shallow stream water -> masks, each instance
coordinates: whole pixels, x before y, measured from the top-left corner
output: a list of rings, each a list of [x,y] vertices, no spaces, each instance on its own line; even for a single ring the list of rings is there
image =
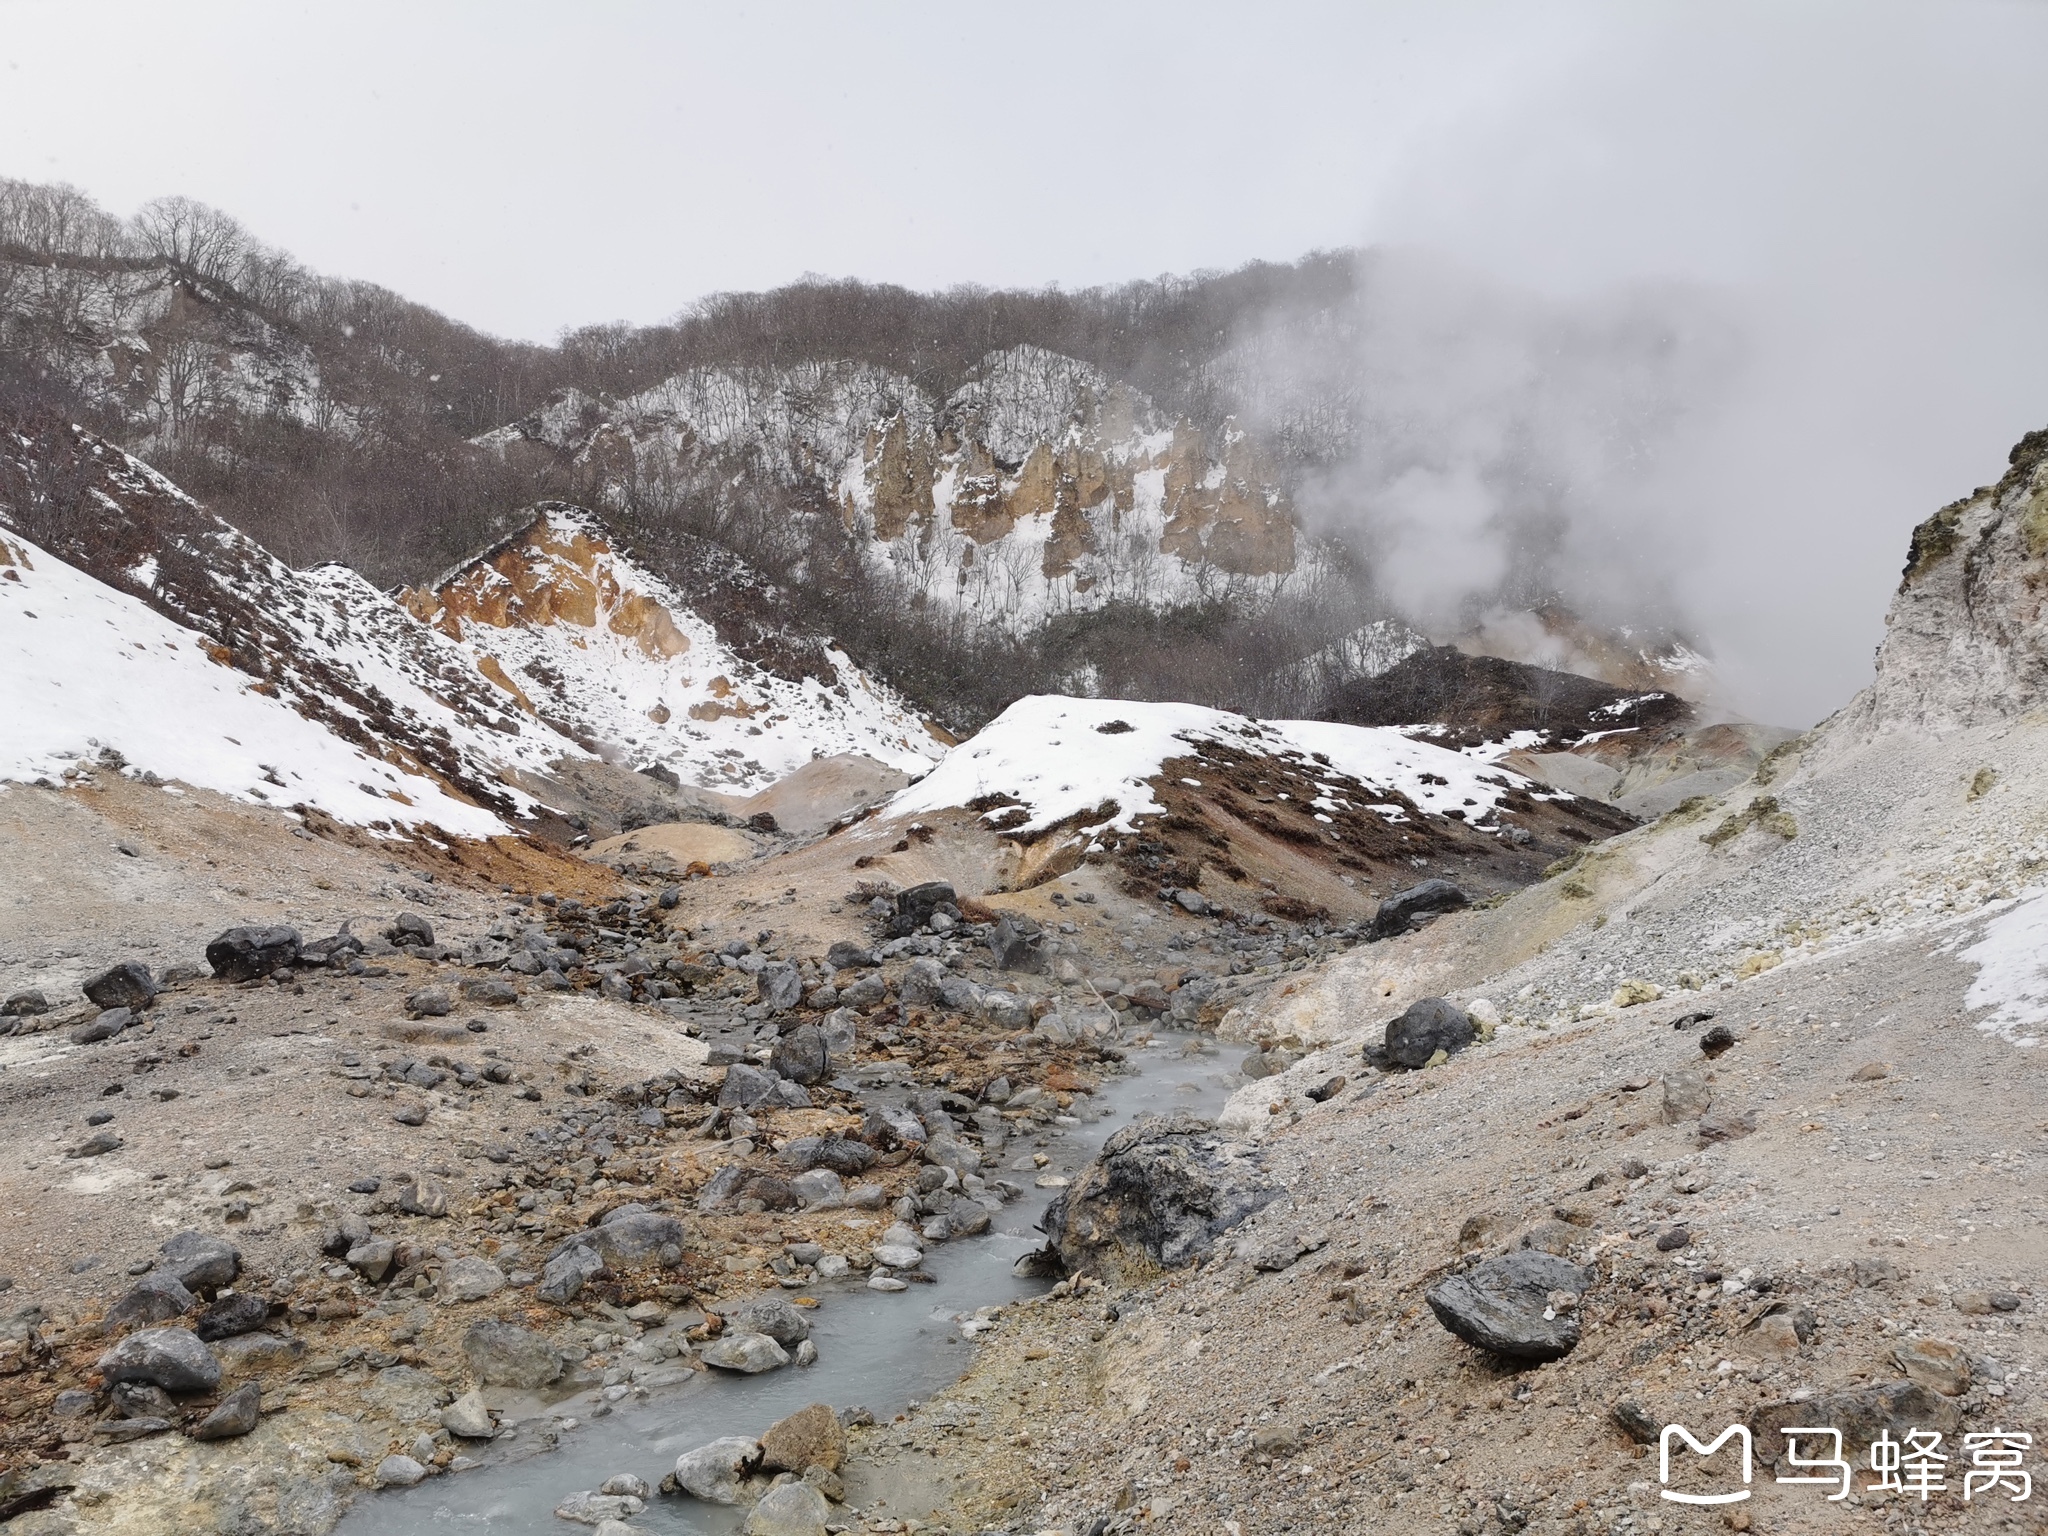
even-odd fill
[[[757,1436],[778,1419],[812,1402],[868,1407],[881,1422],[955,1381],[969,1367],[976,1346],[964,1337],[959,1323],[983,1306],[1005,1305],[1046,1289],[1046,1282],[1020,1279],[1011,1270],[1017,1258],[1044,1242],[1035,1226],[1056,1190],[1034,1189],[999,1212],[988,1235],[930,1247],[923,1266],[936,1280],[898,1293],[873,1292],[858,1278],[806,1287],[821,1303],[810,1319],[820,1358],[812,1368],[787,1367],[752,1378],[700,1371],[683,1385],[643,1399],[628,1398],[599,1418],[588,1392],[555,1405],[551,1417],[521,1420],[518,1435],[492,1444],[480,1468],[431,1478],[413,1489],[365,1495],[339,1526],[340,1536],[385,1536],[475,1530],[495,1533],[575,1531],[551,1513],[563,1498],[621,1473],[634,1473],[656,1486],[680,1453],[725,1435]],[[1180,1110],[1215,1115],[1236,1081],[1232,1067],[1212,1048],[1189,1054],[1194,1037],[1156,1032],[1150,1044],[1126,1047],[1131,1073],[1108,1079],[1084,1105],[1094,1117],[1063,1129],[1049,1149],[1059,1170],[1077,1172],[1111,1133],[1136,1115]],[[646,1531],[724,1536],[738,1528],[744,1512],[658,1494],[631,1524]],[[1005,1165],[1031,1143],[1018,1136],[996,1160]],[[555,1450],[524,1454],[550,1431],[559,1438]]]

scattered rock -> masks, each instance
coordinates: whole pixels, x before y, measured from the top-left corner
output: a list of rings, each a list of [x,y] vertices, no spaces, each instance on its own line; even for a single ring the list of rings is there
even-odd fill
[[[1391,895],[1380,903],[1369,931],[1370,937],[1377,939],[1393,937],[1405,931],[1417,916],[1464,907],[1470,903],[1467,894],[1451,883],[1440,879],[1430,879]]]
[[[989,945],[998,971],[1043,971],[1046,962],[1041,951],[1042,932],[1031,920],[1005,916],[998,921],[989,938]]]
[[[748,1374],[758,1374],[789,1364],[790,1356],[777,1341],[765,1334],[748,1332],[729,1332],[703,1347],[699,1356],[706,1364],[721,1369]]]
[[[1281,1191],[1266,1179],[1254,1153],[1228,1141],[1211,1121],[1179,1113],[1146,1117],[1113,1133],[1098,1155],[1050,1205],[1041,1224],[1062,1264],[1072,1273],[1114,1272],[1121,1258],[1135,1259],[1150,1267],[1178,1268],[1208,1255],[1217,1238],[1272,1201]]]
[[[1889,1064],[1881,1062],[1874,1061],[1860,1065],[1849,1074],[1850,1082],[1869,1082],[1882,1080],[1889,1075]]]
[[[142,1010],[157,996],[159,989],[148,967],[138,962],[126,961],[115,965],[86,981],[82,989],[85,997],[104,1010],[120,1009]]]
[[[1737,1042],[1735,1035],[1726,1025],[1716,1024],[1701,1035],[1698,1047],[1709,1060],[1716,1059],[1734,1046]]]
[[[504,1271],[487,1259],[471,1256],[457,1258],[444,1265],[437,1288],[437,1297],[444,1304],[459,1304],[479,1301],[497,1293],[507,1282]]]
[[[350,1246],[344,1257],[344,1262],[372,1284],[381,1283],[391,1272],[395,1263],[397,1250],[395,1242],[387,1239],[369,1238]]]
[[[194,1293],[207,1293],[232,1284],[240,1271],[241,1251],[226,1239],[188,1229],[176,1233],[160,1247],[157,1268],[174,1276]]]
[[[194,1325],[195,1332],[202,1341],[213,1342],[252,1332],[261,1327],[269,1318],[269,1304],[261,1295],[244,1291],[225,1296],[216,1301],[203,1312]]]
[[[1658,1235],[1655,1245],[1659,1252],[1675,1252],[1687,1246],[1691,1240],[1690,1230],[1682,1226],[1673,1226]]]
[[[446,989],[438,986],[419,989],[405,998],[405,1007],[414,1017],[439,1017],[448,1015],[453,1010],[453,1000]]]
[[[284,925],[235,927],[226,931],[207,946],[205,957],[214,974],[223,980],[238,982],[260,979],[283,967],[291,965],[298,955],[301,939],[297,929]]]
[[[513,1323],[487,1319],[473,1323],[463,1336],[462,1350],[471,1370],[482,1385],[503,1386],[532,1390],[552,1384],[562,1373],[562,1360],[555,1346],[537,1333]]]
[[[229,1393],[190,1433],[194,1440],[208,1441],[240,1437],[249,1433],[257,1426],[261,1416],[261,1389],[256,1383],[248,1383]]]
[[[784,1013],[797,1006],[802,996],[802,975],[793,963],[782,961],[766,965],[757,976],[757,1002],[765,1006],[771,1015]]]
[[[1627,1008],[1659,1000],[1663,996],[1661,988],[1645,980],[1634,978],[1629,978],[1621,981],[1612,994],[1612,1002],[1615,1007]]]
[[[452,1436],[468,1439],[491,1439],[496,1433],[495,1424],[479,1390],[473,1389],[454,1400],[441,1410],[440,1423]]]
[[[1478,1032],[1469,1015],[1443,997],[1419,999],[1386,1026],[1384,1047],[1387,1057],[1397,1065],[1413,1070],[1425,1066],[1439,1050],[1451,1055],[1470,1045],[1477,1037]]]
[[[1185,911],[1194,916],[1205,916],[1211,911],[1211,905],[1200,891],[1189,888],[1183,888],[1175,891],[1173,901]]]
[[[623,1521],[642,1512],[646,1506],[641,1498],[630,1495],[610,1495],[598,1492],[582,1491],[571,1495],[556,1506],[553,1512],[557,1518],[586,1525],[597,1526],[608,1521]]]
[[[1657,1444],[1661,1435],[1661,1423],[1634,1401],[1624,1399],[1614,1403],[1609,1410],[1610,1419],[1634,1441],[1642,1445]]]
[[[605,1273],[605,1264],[594,1248],[578,1239],[548,1258],[537,1293],[541,1300],[565,1307],[579,1296],[587,1282]]]
[[[1469,1272],[1448,1278],[1428,1291],[1425,1298],[1441,1324],[1464,1341],[1512,1359],[1543,1361],[1559,1359],[1576,1347],[1580,1337],[1577,1302],[1596,1274],[1555,1256],[1528,1249],[1483,1262]],[[1573,1304],[1561,1308],[1553,1298],[1568,1296]]]
[[[572,1241],[593,1248],[608,1268],[624,1269],[662,1261],[666,1250],[674,1249],[679,1257],[685,1234],[681,1224],[675,1217],[651,1211],[615,1211],[597,1227],[588,1229]]]
[[[10,995],[0,1007],[0,1015],[19,1017],[38,1016],[49,1012],[51,1006],[44,993],[38,990],[25,990]]]
[[[1852,1453],[1867,1447],[1882,1434],[1903,1442],[1909,1432],[1920,1429],[1953,1436],[1961,1427],[1960,1404],[1910,1380],[1898,1380],[1771,1405],[1758,1410],[1749,1421],[1758,1458],[1768,1466],[1782,1462],[1787,1450],[1782,1433],[1785,1426],[1824,1425],[1842,1430],[1845,1449]]]
[[[1667,1075],[1663,1081],[1663,1112],[1666,1123],[1675,1124],[1698,1119],[1707,1112],[1713,1101],[1713,1095],[1703,1075],[1694,1071],[1679,1071]]]
[[[512,983],[498,977],[466,978],[461,984],[461,994],[466,1001],[477,1006],[500,1008],[516,1006],[520,995]]]
[[[1737,1140],[1754,1133],[1758,1124],[1754,1111],[1725,1108],[1711,1110],[1702,1116],[1697,1127],[1697,1136],[1701,1145]]]
[[[132,1333],[100,1356],[96,1365],[107,1383],[134,1381],[152,1384],[176,1395],[208,1391],[219,1385],[222,1375],[221,1363],[196,1335],[183,1327],[161,1327]]]
[[[797,1083],[807,1085],[818,1083],[827,1077],[830,1071],[830,1052],[823,1032],[814,1024],[804,1023],[780,1038],[773,1050],[770,1066],[775,1073]]]
[[[787,1348],[809,1337],[810,1323],[804,1312],[780,1297],[769,1296],[741,1305],[728,1315],[728,1329],[740,1332],[762,1334]]]
[[[196,1297],[175,1275],[153,1270],[144,1276],[124,1295],[109,1308],[103,1320],[103,1326],[108,1335],[169,1321],[186,1313],[196,1304]]]
[[[836,1472],[844,1463],[847,1446],[846,1430],[831,1406],[817,1402],[776,1422],[763,1434],[760,1444],[764,1469],[802,1473],[814,1465]]]
[[[881,963],[873,953],[857,944],[843,940],[832,943],[827,952],[826,964],[834,970],[857,969],[872,969]]]
[[[84,1045],[100,1043],[117,1037],[137,1021],[132,1011],[124,1006],[105,1010],[70,1032],[68,1037],[72,1044]]]
[[[760,1462],[763,1453],[761,1443],[742,1437],[724,1437],[684,1453],[676,1459],[674,1474],[677,1485],[697,1499],[732,1506],[740,1501],[744,1480]]]
[[[816,1488],[806,1482],[794,1481],[771,1487],[749,1514],[743,1526],[743,1536],[826,1536],[826,1525],[830,1512],[826,1499]]]
[[[394,1454],[385,1457],[378,1464],[373,1475],[375,1484],[380,1487],[414,1487],[426,1477],[427,1469],[421,1462],[408,1455]]]
[[[1968,1390],[1971,1378],[1969,1356],[1953,1342],[1939,1338],[1925,1337],[1908,1339],[1896,1345],[1892,1353],[1901,1370],[1910,1381],[1947,1397],[1958,1397]]]

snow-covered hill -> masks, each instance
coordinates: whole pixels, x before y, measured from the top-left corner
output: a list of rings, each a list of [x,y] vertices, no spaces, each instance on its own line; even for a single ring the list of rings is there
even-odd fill
[[[486,836],[507,830],[497,814],[451,795],[430,777],[342,739],[221,659],[208,636],[169,620],[133,595],[96,580],[18,535],[0,533],[0,688],[6,725],[0,732],[0,780],[59,782],[82,763],[147,772],[244,801],[280,807],[312,806],[343,822],[374,826],[431,823],[458,835]]]
[[[584,510],[555,502],[539,508],[521,530],[432,584],[403,594],[408,611],[453,646],[473,672],[492,681],[504,707],[546,724],[591,751],[637,768],[660,765],[690,785],[743,792],[757,791],[815,758],[856,752],[911,773],[923,772],[943,748],[912,710],[884,685],[868,677],[842,652],[823,647],[814,658],[817,671],[792,680],[740,655],[672,589],[616,548],[604,525]]]
[[[957,747],[924,779],[897,794],[884,809],[888,817],[914,816],[955,808],[981,811],[990,824],[1017,835],[1032,835],[1064,823],[1126,833],[1164,810],[1155,793],[1169,763],[1221,749],[1234,759],[1267,758],[1283,761],[1317,781],[1309,806],[1316,820],[1329,825],[1337,812],[1364,808],[1391,822],[1409,821],[1414,814],[1446,816],[1483,830],[1507,796],[1519,791],[1535,799],[1564,798],[1492,762],[1509,744],[1461,753],[1415,739],[1403,730],[1308,721],[1264,721],[1193,705],[1032,695],[1019,701],[973,738]]]

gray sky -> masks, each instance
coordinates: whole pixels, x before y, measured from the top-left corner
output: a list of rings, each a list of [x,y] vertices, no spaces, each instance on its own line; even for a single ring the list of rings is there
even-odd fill
[[[208,200],[318,270],[375,280],[492,332],[540,339],[591,320],[659,320],[707,291],[769,287],[809,271],[913,284],[1090,284],[1359,243],[1402,245],[1539,304],[1604,312],[1613,292],[1675,283],[1736,319],[1743,367],[1690,402],[1648,466],[1608,477],[1577,543],[1635,547],[1596,575],[1622,583],[1646,560],[1680,596],[1749,709],[1798,724],[1836,707],[1864,678],[1911,524],[1997,472],[2019,432],[2048,421],[2048,8],[2038,4],[1343,5],[942,5],[110,4],[0,0],[0,174],[74,183],[120,214],[166,191]],[[1497,401],[1500,381],[1449,369],[1431,408],[1456,418],[1460,387]]]

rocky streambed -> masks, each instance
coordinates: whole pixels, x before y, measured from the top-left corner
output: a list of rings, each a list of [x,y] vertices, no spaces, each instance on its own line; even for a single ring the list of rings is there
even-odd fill
[[[1000,1334],[1010,1307],[1047,1289],[1050,1281],[1018,1275],[1016,1263],[1045,1242],[1037,1224],[1059,1187],[1053,1174],[984,1235],[935,1248],[907,1272],[926,1280],[883,1291],[856,1275],[781,1293],[800,1304],[816,1363],[751,1374],[726,1370],[680,1371],[674,1384],[648,1392],[616,1381],[550,1400],[529,1390],[485,1388],[482,1396],[499,1417],[495,1439],[464,1442],[464,1469],[365,1496],[338,1527],[347,1536],[393,1536],[458,1528],[515,1531],[551,1528],[553,1512],[573,1496],[639,1478],[655,1489],[683,1453],[725,1437],[753,1438],[809,1404],[828,1403],[844,1422],[885,1422],[957,1378],[972,1360],[977,1340]],[[1162,1033],[1127,1049],[1130,1072],[1109,1079],[1051,1134],[1060,1167],[1077,1167],[1110,1135],[1142,1114],[1214,1113],[1238,1079],[1233,1066],[1198,1037]],[[653,1492],[628,1519],[636,1529],[715,1532],[737,1528],[771,1479],[759,1474],[735,1506]],[[830,1523],[852,1526],[864,1518],[886,1522],[900,1472],[884,1482],[863,1475],[856,1436],[854,1460],[842,1469]],[[625,1324],[657,1357],[665,1337],[688,1349],[688,1325],[703,1314],[680,1312],[643,1328]]]

